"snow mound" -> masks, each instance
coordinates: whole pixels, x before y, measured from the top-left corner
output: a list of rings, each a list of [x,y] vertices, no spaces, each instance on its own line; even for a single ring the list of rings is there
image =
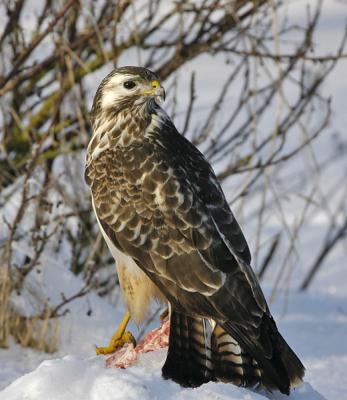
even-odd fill
[[[161,367],[166,355],[165,349],[141,355],[136,366],[126,369],[110,369],[105,367],[104,357],[94,357],[85,359],[73,356],[69,356],[59,359],[44,361],[32,372],[21,377],[16,380],[0,393],[0,400],[92,400],[126,400],[150,400],[154,399],[183,400],[187,399],[212,400],[263,400],[269,398],[273,400],[326,400],[307,383],[292,392],[289,397],[277,393],[267,396],[228,384],[210,382],[195,389],[183,388],[171,381],[164,380],[161,376]]]

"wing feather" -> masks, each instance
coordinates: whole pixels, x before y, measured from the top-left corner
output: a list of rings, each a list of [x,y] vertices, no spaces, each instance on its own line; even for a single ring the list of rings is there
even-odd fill
[[[172,302],[186,310],[211,318],[228,321],[255,338],[259,336],[259,327],[263,314],[268,312],[267,305],[256,278],[250,266],[250,254],[247,243],[239,226],[229,207],[222,190],[212,169],[201,153],[192,144],[179,134],[171,123],[166,122],[165,129],[154,131],[151,138],[144,138],[140,146],[129,146],[125,148],[108,148],[97,158],[87,163],[86,179],[91,185],[95,209],[99,220],[110,239],[121,251],[131,256]],[[108,174],[97,173],[106,169]]]
[[[145,132],[139,141],[127,146],[107,147],[94,158],[87,155],[86,180],[91,188],[95,211],[100,222],[108,237],[119,250],[133,258],[138,266],[145,272],[177,310],[181,310],[184,314],[201,317],[216,321],[241,343],[245,351],[272,371],[266,360],[270,360],[274,354],[272,335],[278,335],[277,330],[256,277],[250,265],[251,259],[249,248],[239,225],[230,209],[220,185],[211,167],[199,150],[178,133],[169,118],[153,125],[150,132]]]

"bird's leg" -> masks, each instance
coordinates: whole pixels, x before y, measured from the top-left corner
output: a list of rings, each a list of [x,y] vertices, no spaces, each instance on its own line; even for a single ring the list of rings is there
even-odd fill
[[[162,325],[169,317],[169,308],[167,307],[160,315],[160,320]]]
[[[130,313],[127,311],[118,327],[117,331],[116,331],[107,347],[96,347],[96,355],[105,354],[110,354],[114,352],[118,348],[123,347],[125,343],[133,343],[134,347],[136,346],[136,342],[131,332],[125,330],[130,319]]]

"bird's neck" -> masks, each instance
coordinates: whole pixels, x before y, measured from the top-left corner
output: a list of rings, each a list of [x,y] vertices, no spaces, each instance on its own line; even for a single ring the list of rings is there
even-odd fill
[[[146,104],[139,106],[134,105],[131,109],[110,109],[100,112],[92,118],[93,136],[88,147],[88,151],[92,153],[94,158],[99,156],[105,150],[118,147],[126,147],[136,143],[140,145],[145,136],[149,136],[163,124],[167,116],[160,106],[154,102],[151,104]]]

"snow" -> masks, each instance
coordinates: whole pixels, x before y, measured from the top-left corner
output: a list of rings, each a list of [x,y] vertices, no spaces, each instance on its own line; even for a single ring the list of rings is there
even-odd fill
[[[34,371],[18,379],[5,389],[0,395],[0,400],[44,400],[48,398],[54,400],[73,400],[77,399],[90,400],[98,399],[109,400],[125,399],[130,400],[173,399],[171,400],[188,399],[212,400],[210,399],[260,400],[265,398],[260,394],[254,393],[249,390],[226,384],[210,382],[196,389],[182,388],[174,382],[163,380],[160,375],[160,368],[165,354],[164,350],[142,355],[139,365],[128,370],[116,369],[105,369],[102,358],[95,357],[84,359],[72,356],[67,356],[61,359],[45,361]],[[324,400],[323,396],[319,395],[310,385],[306,383],[292,393],[290,400]],[[278,394],[270,398],[281,400],[288,397]]]
[[[96,296],[89,299],[95,312],[89,318],[83,311],[84,300],[80,300],[80,305],[70,312],[74,317],[64,319],[60,328],[61,347],[58,352],[52,355],[50,360],[44,359],[48,355],[11,344],[11,350],[0,350],[0,391],[0,400],[31,400],[50,399],[54,400],[87,399],[206,399],[265,400],[269,398],[275,400],[317,400],[321,399],[336,400],[346,399],[344,380],[347,367],[347,297],[316,292],[300,293],[294,292],[287,293],[288,302],[284,315],[283,302],[278,300],[271,307],[281,332],[300,357],[307,369],[304,384],[293,391],[289,398],[278,393],[256,393],[244,388],[238,388],[230,384],[208,383],[196,389],[183,388],[171,381],[162,380],[161,369],[167,352],[163,349],[141,355],[136,365],[126,369],[106,368],[104,356],[94,356],[95,346],[105,344],[121,317],[110,305],[104,304]],[[131,330],[136,333],[136,327],[132,325]],[[79,318],[77,310],[81,312]]]

